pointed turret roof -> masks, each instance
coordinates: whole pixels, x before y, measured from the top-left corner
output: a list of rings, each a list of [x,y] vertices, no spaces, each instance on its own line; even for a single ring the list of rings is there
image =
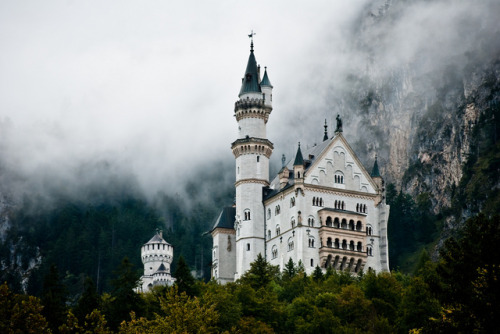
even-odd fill
[[[240,96],[246,93],[254,93],[252,92],[260,93],[261,89],[259,83],[259,79],[258,68],[254,53],[253,46],[253,40],[251,44],[250,56],[249,57],[245,73],[239,95]]]
[[[378,164],[377,161],[377,156],[375,156],[375,160],[371,173],[371,175],[369,176],[374,177],[381,177],[379,170]]]
[[[267,72],[267,67],[265,67],[265,70],[263,78],[260,84],[262,86],[268,86],[272,88],[273,88],[273,87],[268,77]]]
[[[295,158],[294,165],[295,166],[301,165],[302,167],[304,164],[304,162],[300,146],[300,142],[299,141],[297,153]]]

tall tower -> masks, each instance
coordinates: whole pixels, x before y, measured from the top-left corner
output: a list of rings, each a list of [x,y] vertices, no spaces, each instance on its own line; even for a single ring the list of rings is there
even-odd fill
[[[236,160],[236,220],[235,224],[236,234],[236,266],[235,279],[237,279],[250,268],[250,263],[256,259],[259,253],[265,256],[265,214],[262,199],[262,188],[269,185],[269,160],[273,150],[273,145],[266,137],[266,124],[272,109],[272,86],[268,77],[266,69],[261,82],[260,75],[260,69],[255,58],[252,39],[249,57],[238,100],[235,104],[235,116],[238,123],[238,139],[232,143],[232,150]]]

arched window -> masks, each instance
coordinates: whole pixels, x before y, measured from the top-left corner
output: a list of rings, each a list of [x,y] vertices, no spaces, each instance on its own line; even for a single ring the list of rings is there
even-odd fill
[[[331,227],[332,227],[332,218],[329,216],[328,215],[326,222],[326,226]]]
[[[250,211],[249,209],[245,209],[244,212],[244,220],[251,220]]]
[[[294,248],[294,242],[291,236],[288,240],[288,251],[292,251]]]
[[[362,250],[362,242],[358,242],[357,245],[357,249],[355,249],[359,252],[363,251]]]
[[[367,246],[367,255],[369,256],[373,256],[372,253],[372,247],[371,246]]]
[[[330,236],[327,240],[327,247],[332,247],[332,239]]]
[[[314,260],[312,259],[310,259],[310,266],[313,267],[314,267]]]
[[[355,230],[355,227],[354,220],[351,219],[349,222],[349,229],[353,231]]]
[[[268,239],[271,239],[271,230],[268,230]]]
[[[356,224],[356,231],[361,231],[362,229],[362,225],[361,221],[358,220]]]
[[[250,243],[247,243],[247,251],[250,251]]]
[[[309,217],[308,220],[308,226],[310,227],[314,227],[314,219],[313,217]]]
[[[277,246],[275,244],[272,248],[272,259],[273,259],[277,258],[278,252]]]
[[[257,156],[257,162],[260,162],[260,156]]]
[[[321,197],[320,199],[319,203],[320,201],[319,206],[323,206],[323,200]]]
[[[342,249],[347,249],[347,241],[344,239],[343,238],[342,245]]]
[[[292,229],[295,228],[295,221],[294,217],[292,217],[291,222],[291,227]]]
[[[280,235],[280,227],[278,224],[276,227],[276,234],[277,236]]]
[[[344,219],[342,219],[341,226],[342,229],[347,229],[347,221],[344,217]]]
[[[295,197],[292,197],[290,201],[290,207],[294,207],[295,205]]]
[[[349,249],[352,250],[356,249],[355,248],[355,246],[354,241],[351,240],[349,245]]]
[[[337,217],[335,217],[333,225],[333,227],[338,228],[340,227],[339,218]]]
[[[337,249],[340,247],[340,243],[338,238],[336,238],[334,244],[334,248],[338,248]]]
[[[366,233],[368,236],[372,235],[372,228],[371,226],[367,226],[366,229]]]
[[[337,171],[335,174],[334,179],[335,183],[339,184],[343,184],[344,182],[344,177],[342,172],[341,171]]]
[[[315,206],[316,206],[316,197],[313,197],[312,201],[312,205]]]
[[[275,207],[275,215],[279,215],[280,213],[280,206],[279,205]]]
[[[310,248],[314,248],[315,246],[315,241],[314,237],[309,237],[309,246]]]

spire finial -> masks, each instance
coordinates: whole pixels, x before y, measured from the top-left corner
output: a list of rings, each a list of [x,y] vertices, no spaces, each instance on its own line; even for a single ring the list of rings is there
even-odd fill
[[[254,30],[251,30],[251,32],[248,36],[251,40],[251,47],[250,51],[252,52],[254,51],[253,46],[253,36],[257,34],[252,31]]]
[[[325,118],[325,122],[324,129],[325,127],[323,141],[326,141],[328,139],[328,135],[327,128],[328,128],[327,124],[327,120]]]
[[[335,133],[343,132],[342,125],[342,121],[339,114],[338,114],[336,118],[337,123],[337,127],[335,131]]]

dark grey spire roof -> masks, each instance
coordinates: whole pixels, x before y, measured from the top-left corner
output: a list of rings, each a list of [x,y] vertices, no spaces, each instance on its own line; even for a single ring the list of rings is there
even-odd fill
[[[257,63],[254,55],[253,48],[253,41],[251,45],[251,50],[242,84],[239,95],[240,96],[246,93],[251,93],[253,92],[260,93],[261,89],[259,83],[259,79]]]
[[[272,88],[273,88],[273,87],[268,77],[267,72],[267,67],[265,67],[265,70],[263,78],[260,84],[262,86],[268,86]]]
[[[167,270],[164,264],[163,265],[163,261],[160,266],[156,272],[166,272]]]
[[[147,242],[148,244],[151,243],[161,243],[168,244],[170,243],[166,242],[158,233],[156,234]]]
[[[304,165],[304,162],[302,154],[300,147],[300,143],[299,141],[298,148],[294,163],[294,166],[300,165]]]
[[[234,229],[234,225],[236,213],[236,208],[234,207],[225,207],[220,214],[217,219],[212,229],[212,231],[218,228]]]
[[[379,170],[379,169],[377,161],[377,157],[376,155],[374,165],[371,172],[371,177],[381,177]]]

